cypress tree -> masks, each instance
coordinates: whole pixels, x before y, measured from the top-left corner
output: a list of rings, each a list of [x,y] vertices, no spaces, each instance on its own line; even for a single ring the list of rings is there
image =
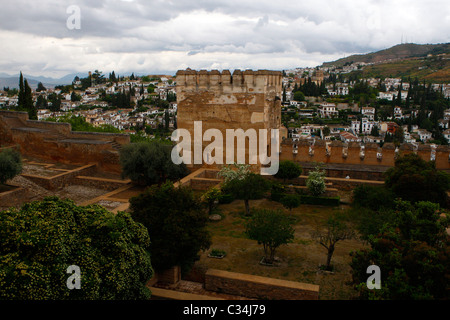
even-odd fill
[[[19,87],[18,100],[18,104],[19,108],[23,108],[24,106],[24,82],[22,72],[20,72]]]

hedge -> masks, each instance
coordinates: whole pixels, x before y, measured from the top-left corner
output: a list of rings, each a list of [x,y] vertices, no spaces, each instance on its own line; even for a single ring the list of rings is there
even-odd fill
[[[340,203],[340,197],[319,197],[308,195],[300,195],[301,203],[304,204],[318,205],[333,206],[338,206]]]

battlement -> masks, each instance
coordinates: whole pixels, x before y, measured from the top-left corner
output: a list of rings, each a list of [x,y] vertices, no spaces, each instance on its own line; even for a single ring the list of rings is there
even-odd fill
[[[209,71],[205,70],[195,71],[197,70],[186,69],[188,70],[179,70],[176,75],[177,93],[182,92],[194,92],[205,91],[221,93],[265,93],[271,91],[281,94],[282,90],[282,72],[278,71],[260,70],[255,71],[251,70],[234,70],[233,75],[228,69],[221,72],[217,70],[213,70]]]
[[[327,143],[323,140],[318,139],[313,143],[306,140],[294,141],[291,139],[285,139],[281,145],[281,150],[280,159],[285,160],[290,160],[298,162],[319,162],[327,164],[343,164],[369,166],[380,166],[391,167],[395,165],[395,159],[409,153],[415,153],[423,159],[427,161],[434,160],[437,169],[444,170],[450,170],[450,147],[446,146],[438,146],[434,149],[429,145],[420,145],[416,148],[413,144],[404,143],[397,147],[392,143],[386,143],[381,147],[375,143],[369,143],[363,144],[356,142],[344,143],[341,141],[334,141]]]

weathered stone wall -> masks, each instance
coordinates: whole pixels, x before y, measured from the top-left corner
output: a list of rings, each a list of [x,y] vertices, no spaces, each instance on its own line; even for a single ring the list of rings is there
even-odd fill
[[[101,170],[119,173],[121,170],[117,146],[124,145],[130,143],[130,137],[126,134],[98,133],[84,132],[72,132],[70,124],[66,123],[58,123],[43,121],[28,120],[28,114],[23,112],[0,111],[0,145],[14,144],[19,145],[23,154],[47,160],[63,163],[83,164],[92,163],[96,163]]]
[[[206,273],[205,278],[205,288],[206,290],[242,296],[258,299],[273,300],[271,299],[284,300],[319,300],[319,286],[310,284],[296,282],[263,277],[245,274],[236,273],[213,269],[209,269]]]
[[[186,129],[190,132],[192,141],[192,153],[194,149],[194,121],[202,121],[202,127],[199,135],[201,139],[205,131],[209,129],[217,129],[221,132],[223,139],[222,143],[223,163],[226,163],[226,129],[241,129],[245,131],[249,129],[255,129],[258,134],[260,129],[267,129],[270,136],[270,129],[279,129],[281,125],[281,102],[280,98],[282,93],[282,73],[277,71],[270,71],[264,70],[256,71],[248,70],[244,71],[236,70],[232,74],[227,70],[220,72],[216,70],[208,71],[204,70],[196,71],[188,69],[177,72],[176,80],[177,84],[177,125],[179,129]],[[250,163],[248,147],[239,147],[235,141],[234,157],[236,162],[237,150],[243,151],[246,157],[246,163]],[[212,141],[204,141],[202,145],[202,154],[205,147],[209,145]],[[257,159],[250,160],[258,163]]]
[[[348,173],[352,178],[361,179],[372,179],[369,172],[378,179],[382,178],[382,173],[395,165],[395,160],[398,156],[402,156],[411,153],[416,153],[423,159],[427,161],[431,160],[432,151],[430,145],[420,145],[416,152],[411,144],[403,144],[399,147],[397,153],[394,144],[390,143],[385,143],[381,149],[376,143],[367,143],[363,145],[359,143],[353,142],[346,144],[340,141],[333,141],[327,146],[323,140],[316,140],[313,146],[307,140],[293,141],[290,139],[285,139],[280,146],[280,160],[289,160],[301,163],[311,163],[318,162],[326,164],[324,165],[332,164],[337,166],[326,168],[330,171],[328,176],[333,176],[333,170],[337,177],[345,177]],[[446,146],[437,146],[435,154],[435,160],[437,169],[444,170],[450,170],[450,163],[449,159],[450,151],[450,147]],[[355,175],[355,171],[361,173]]]

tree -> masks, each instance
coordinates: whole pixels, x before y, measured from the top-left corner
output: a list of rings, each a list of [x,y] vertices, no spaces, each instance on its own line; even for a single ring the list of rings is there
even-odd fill
[[[36,92],[46,91],[47,90],[43,84],[41,83],[43,82],[39,82],[37,86]]]
[[[216,204],[222,194],[220,190],[214,187],[209,189],[202,195],[202,202],[205,203],[208,209],[208,214],[211,215],[216,206]]]
[[[306,183],[306,185],[310,193],[314,196],[319,196],[324,193],[326,189],[325,180],[325,171],[321,169],[318,165],[314,170],[309,172],[308,177]]]
[[[246,175],[250,173],[250,165],[246,164],[235,164],[237,163],[230,165],[224,165],[221,169],[218,174],[218,176],[224,178],[224,182],[225,184],[231,180],[237,179],[239,180],[243,179]]]
[[[379,232],[368,238],[370,248],[351,253],[352,259],[351,263],[353,283],[359,292],[361,299],[412,300],[431,300],[448,299],[448,290],[450,283],[450,252],[448,236],[446,232],[450,221],[448,215],[441,217],[438,204],[427,202],[418,202],[414,204],[404,201],[398,201],[395,210],[391,211],[391,217]],[[381,290],[368,290],[366,285],[367,275],[367,269],[368,265],[377,265],[381,271]]]
[[[250,239],[255,240],[260,244],[262,244],[264,249],[264,262],[270,264],[274,263],[275,253],[276,249],[282,245],[287,244],[292,242],[294,238],[294,232],[293,223],[289,216],[280,211],[264,209],[258,209],[260,210],[255,210],[246,225],[246,233]]]
[[[20,73],[19,80],[19,84],[18,101],[18,106],[19,108],[23,108],[24,104],[24,81],[23,76],[21,71]]]
[[[139,142],[126,145],[120,150],[120,161],[122,168],[122,176],[130,178],[131,180],[141,184],[147,185],[158,184],[166,181],[167,179],[172,180],[177,180],[187,175],[188,169],[184,163],[177,165],[172,162],[171,155],[172,146],[163,144],[158,142]]]
[[[0,184],[5,184],[8,180],[13,178],[22,172],[22,161],[20,153],[14,149],[9,148],[0,152]]]
[[[294,94],[294,100],[297,101],[305,101],[305,94],[304,96],[303,92],[299,91],[296,91]]]
[[[71,100],[72,102],[81,101],[82,97],[79,95],[75,93],[77,92],[73,91],[72,90],[71,96]]]
[[[316,240],[320,245],[327,249],[327,258],[325,266],[325,270],[332,271],[331,260],[337,243],[343,240],[352,239],[355,235],[355,233],[348,222],[348,218],[346,215],[339,213],[335,213],[330,216],[326,222],[325,227],[323,230],[318,229],[312,234],[312,238]]]
[[[300,176],[302,172],[302,167],[296,163],[292,161],[286,160],[280,161],[279,168],[278,172],[275,175],[276,178],[283,179],[285,183],[287,179],[291,179],[296,178]]]
[[[136,197],[130,199],[131,209],[131,214],[134,220],[141,223],[147,228],[151,240],[150,251],[154,267],[156,271],[162,271],[176,265],[180,265],[183,271],[189,270],[198,258],[198,254],[200,250],[207,250],[211,244],[211,238],[207,229],[208,215],[202,208],[200,201],[195,197],[191,189],[187,187],[181,187],[175,188],[171,182],[166,182],[160,186],[154,185],[146,189],[143,193]]]
[[[442,206],[447,206],[448,197],[446,192],[450,187],[450,175],[443,171],[437,170],[433,161],[425,161],[416,154],[412,153],[398,158],[395,162],[395,167],[388,169],[385,174],[385,185],[398,197],[402,198],[403,200],[410,201],[414,203],[420,201],[429,201],[440,204]]]
[[[33,103],[33,100],[32,91],[29,85],[27,80],[25,78],[24,83],[23,107],[27,112],[28,110],[29,118],[30,119],[36,120],[37,118],[37,111]]]
[[[150,292],[146,285],[153,273],[148,248],[151,241],[144,226],[135,222],[128,213],[122,212],[114,214],[95,204],[85,207],[75,205],[72,200],[61,200],[55,197],[50,197],[43,200],[25,204],[20,210],[14,208],[1,212],[0,217],[0,293],[0,299],[27,300],[116,300],[149,299]],[[67,283],[69,276],[66,269],[74,264],[80,268],[81,290],[68,290]]]
[[[298,207],[301,203],[300,197],[298,195],[294,194],[287,194],[280,199],[280,201],[283,206],[291,211],[293,210],[291,209]]]
[[[260,175],[253,173],[249,173],[241,179],[234,179],[230,180],[222,186],[222,191],[233,195],[235,199],[244,200],[245,208],[245,214],[250,216],[250,211],[249,200],[254,200],[261,199],[264,195],[269,189],[270,185],[269,181],[264,178]]]

